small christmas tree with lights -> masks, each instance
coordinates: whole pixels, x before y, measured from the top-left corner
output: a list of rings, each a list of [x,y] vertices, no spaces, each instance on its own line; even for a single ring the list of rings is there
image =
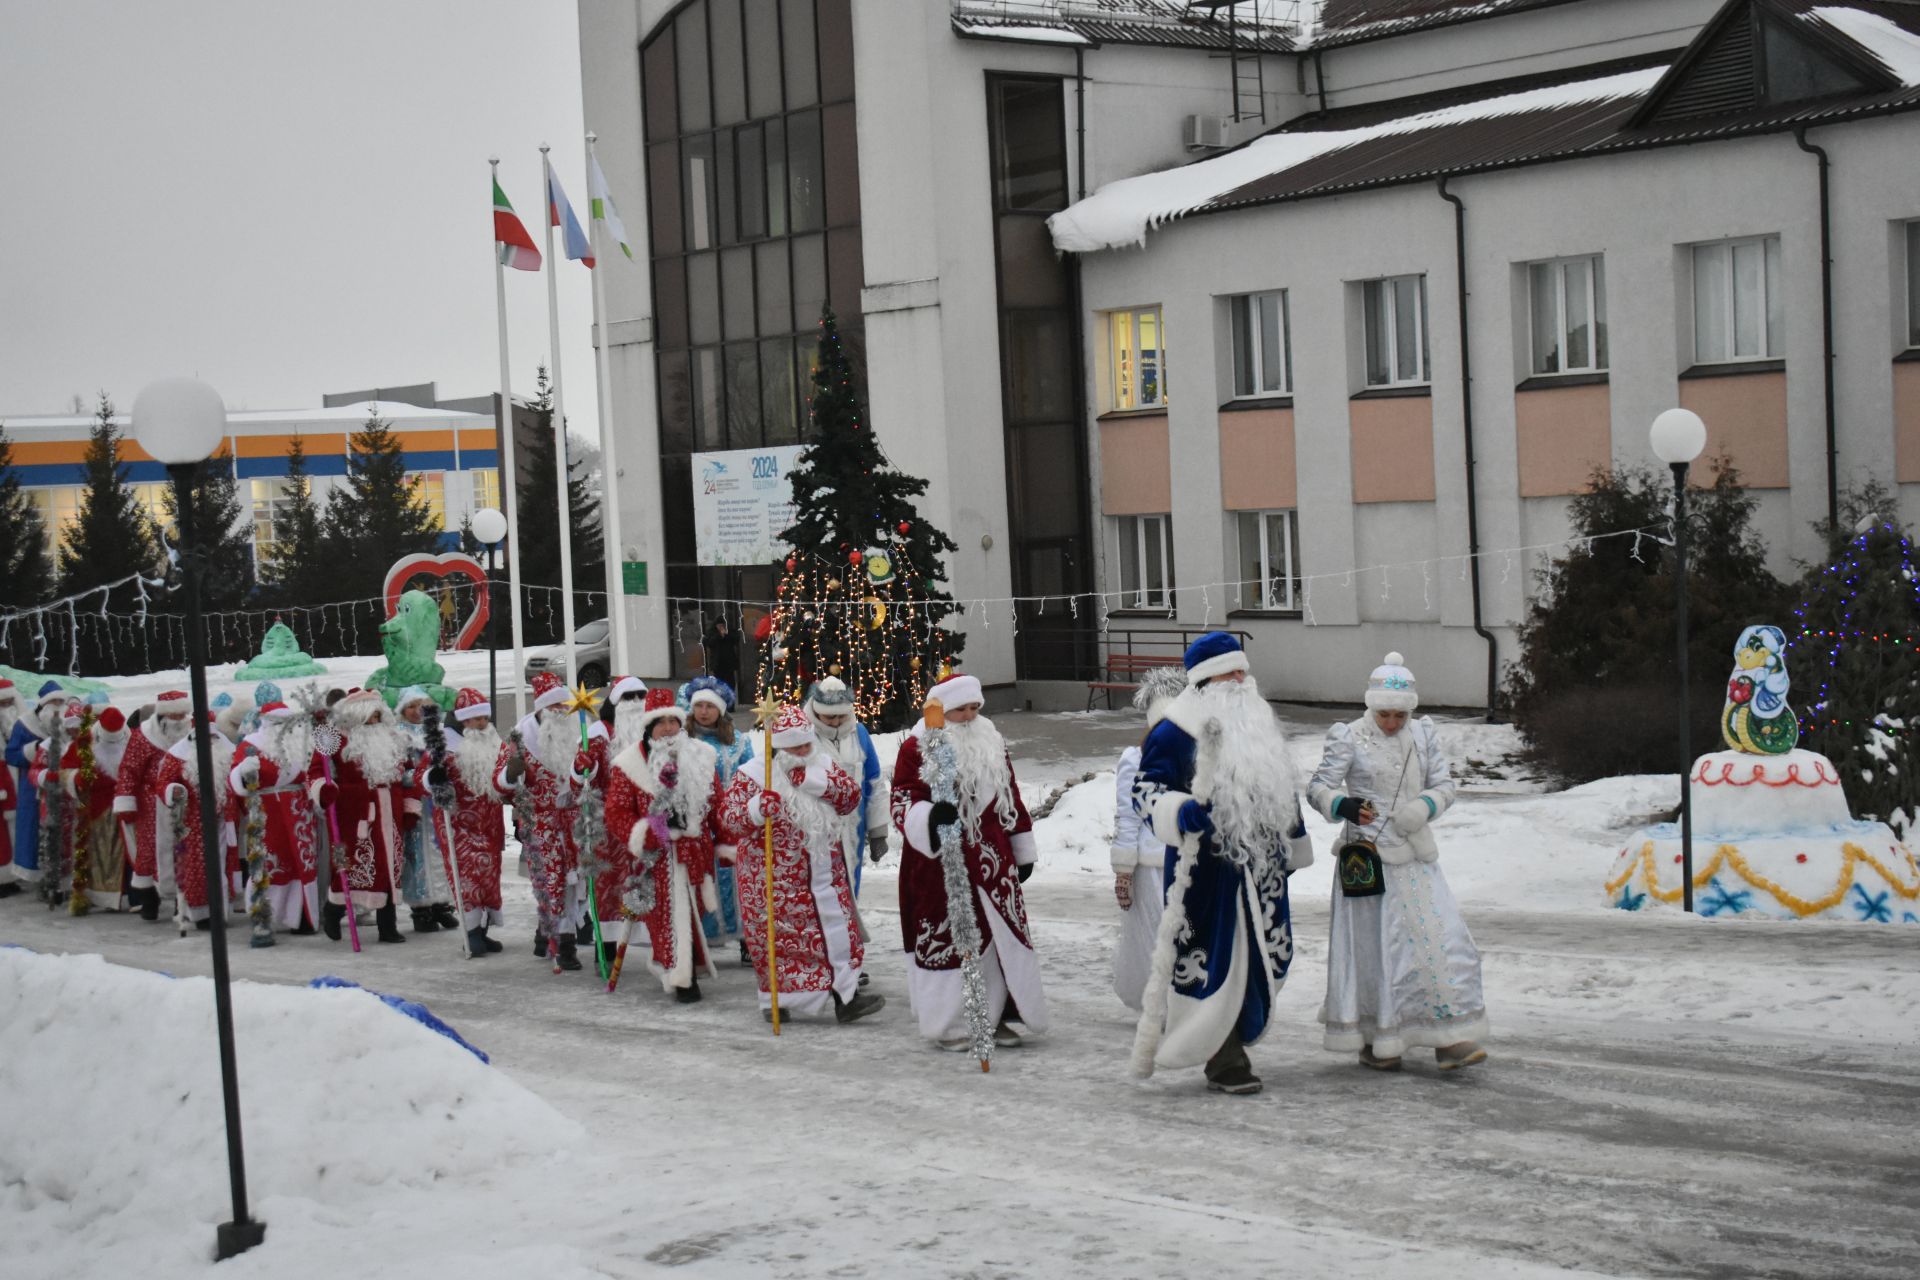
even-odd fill
[[[929,482],[894,470],[878,444],[858,397],[851,361],[831,309],[823,311],[810,407],[808,446],[791,478],[795,521],[781,536],[789,548],[765,636],[761,687],[783,702],[801,700],[809,683],[830,674],[843,680],[854,693],[862,720],[883,730],[911,724],[928,688],[950,671],[964,640],[942,624],[958,608],[944,589],[943,555],[958,549],[949,536],[920,517],[916,504]]]
[[[1920,827],[1920,649],[1920,577],[1909,532],[1880,513],[1892,508],[1884,492],[1872,487],[1851,498],[1838,531],[1829,530],[1830,561],[1809,571],[1804,601],[1795,609],[1796,689],[1808,690],[1800,710],[1801,745],[1835,761],[1854,814],[1883,821],[1909,840]]]

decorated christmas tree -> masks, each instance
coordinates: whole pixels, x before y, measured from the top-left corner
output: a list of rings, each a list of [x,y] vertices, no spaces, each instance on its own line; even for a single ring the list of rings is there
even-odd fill
[[[1829,535],[1830,560],[1809,572],[1804,601],[1794,610],[1796,631],[1791,634],[1801,726],[1800,745],[1830,758],[1836,765],[1854,813],[1885,822],[1909,840],[1920,825],[1920,647],[1920,571],[1908,531],[1875,511],[1889,508],[1885,493],[1870,489],[1852,499],[1837,536]]]
[[[792,476],[795,521],[781,536],[790,549],[763,638],[762,689],[783,701],[798,701],[812,680],[837,675],[853,690],[862,720],[887,730],[911,723],[928,688],[950,670],[965,641],[942,623],[958,608],[941,585],[946,577],[941,557],[957,548],[946,534],[921,518],[916,503],[929,484],[892,468],[876,439],[857,393],[851,361],[831,309],[822,313],[806,450]]]

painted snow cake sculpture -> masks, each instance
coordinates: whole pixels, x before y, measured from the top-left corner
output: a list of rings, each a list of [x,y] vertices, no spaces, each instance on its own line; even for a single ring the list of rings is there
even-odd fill
[[[1782,919],[1822,918],[1920,925],[1920,864],[1886,824],[1853,819],[1836,768],[1825,756],[1797,748],[1799,722],[1786,701],[1789,688],[1784,635],[1776,626],[1751,626],[1739,638],[1720,725],[1728,750],[1701,755],[1691,770],[1695,910],[1702,916],[1746,915]],[[1627,910],[1680,905],[1683,899],[1681,842],[1677,823],[1645,828],[1621,849],[1604,885],[1612,906]]]
[[[258,680],[289,678],[325,674],[326,669],[300,649],[293,631],[285,623],[277,621],[270,626],[263,639],[260,655],[235,671],[235,679]]]

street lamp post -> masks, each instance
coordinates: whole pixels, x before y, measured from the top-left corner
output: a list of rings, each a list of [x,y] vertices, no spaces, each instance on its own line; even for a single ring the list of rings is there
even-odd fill
[[[1651,450],[1670,467],[1674,478],[1674,520],[1676,592],[1676,623],[1679,694],[1680,781],[1681,799],[1680,817],[1683,877],[1683,909],[1690,914],[1694,910],[1690,773],[1691,769],[1688,628],[1688,536],[1686,490],[1689,467],[1706,445],[1706,427],[1701,418],[1690,411],[1674,407],[1659,414],[1650,428]]]
[[[477,510],[472,517],[471,526],[475,539],[489,548],[486,568],[488,610],[486,626],[486,639],[489,655],[489,703],[498,715],[497,686],[497,655],[494,636],[494,576],[499,547],[507,532],[506,517],[498,510],[490,507]]]
[[[210,386],[192,379],[172,378],[151,383],[140,392],[133,407],[133,436],[144,451],[166,466],[173,485],[178,516],[179,559],[186,592],[192,722],[199,779],[200,820],[209,908],[209,924],[233,1217],[217,1228],[216,1258],[224,1261],[263,1242],[266,1224],[252,1220],[248,1210],[225,924],[224,859],[220,857],[206,675],[207,658],[201,595],[201,555],[193,525],[193,495],[197,467],[215,452],[226,433],[227,414],[220,396]]]

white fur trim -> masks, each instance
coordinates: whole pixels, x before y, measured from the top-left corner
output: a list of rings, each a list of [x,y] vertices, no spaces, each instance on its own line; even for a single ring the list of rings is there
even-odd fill
[[[904,834],[908,843],[919,852],[930,857],[938,856],[931,846],[930,819],[932,802],[922,801],[910,805],[903,824]]]
[[[807,768],[802,781],[797,788],[802,794],[816,798],[825,797],[829,783],[829,774],[824,764],[816,762]]]
[[[980,679],[971,675],[955,674],[929,691],[928,699],[939,701],[944,709],[950,710],[970,705],[984,705],[984,694]]]
[[[1410,712],[1418,707],[1418,696],[1415,690],[1368,689],[1365,694],[1365,705],[1371,710],[1402,710]]]
[[[481,702],[465,708],[457,709],[454,713],[454,718],[459,721],[463,721],[478,717],[492,715],[492,707],[490,702]]]
[[[690,696],[689,703],[689,708],[705,703],[714,706],[724,714],[727,710],[726,702],[718,693],[710,689],[701,689]]]
[[[1178,812],[1185,802],[1194,798],[1189,793],[1168,791],[1154,802],[1147,817],[1147,824],[1154,837],[1169,846],[1178,846],[1184,837],[1178,828]]]
[[[638,677],[627,676],[615,683],[608,693],[608,700],[616,702],[629,694],[636,693],[645,693],[646,687]]]
[[[1310,835],[1304,833],[1288,839],[1288,872],[1296,872],[1312,865],[1315,859],[1314,845]]]
[[[627,844],[629,853],[637,857],[641,856],[644,850],[646,837],[648,833],[648,825],[645,818],[635,822],[631,830]]]
[[[687,713],[675,704],[667,704],[663,706],[644,711],[640,718],[643,728],[648,727],[660,720],[670,717],[685,722]]]
[[[816,742],[818,735],[810,723],[805,729],[796,728],[773,733],[771,737],[771,745],[777,749],[785,749]]]
[[[1030,865],[1037,862],[1038,855],[1037,844],[1033,832],[1029,830],[1015,834],[1010,837],[1010,848],[1016,865]]]
[[[1153,1074],[1160,1042],[1165,1034],[1178,936],[1186,929],[1186,897],[1199,851],[1200,839],[1197,833],[1181,839],[1172,883],[1168,888],[1165,908],[1158,929],[1149,974],[1143,995],[1143,1008],[1137,1023],[1130,1067],[1138,1078],[1146,1079]]]
[[[137,812],[138,805],[135,797],[128,795],[119,795],[114,798],[112,812],[119,814],[129,814]]]
[[[1187,674],[1191,685],[1196,686],[1201,682],[1235,671],[1246,671],[1250,669],[1247,656],[1243,650],[1233,650],[1205,660],[1188,669]]]
[[[1131,875],[1138,860],[1140,851],[1132,846],[1112,845],[1110,849],[1110,864],[1116,874]]]

